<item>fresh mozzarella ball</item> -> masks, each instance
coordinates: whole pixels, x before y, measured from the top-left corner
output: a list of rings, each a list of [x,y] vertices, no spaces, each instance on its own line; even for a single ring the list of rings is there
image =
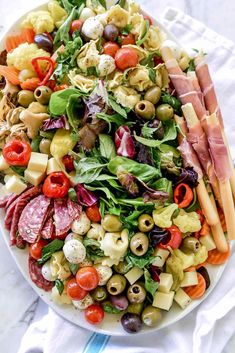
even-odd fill
[[[109,55],[103,54],[100,57],[100,61],[98,67],[99,73],[101,77],[105,76],[113,72],[116,68],[115,62],[114,58]]]
[[[50,261],[47,261],[47,262],[43,264],[42,269],[41,268],[42,275],[46,280],[51,281],[55,281],[56,277],[52,275],[50,264]]]
[[[95,40],[102,36],[103,32],[104,29],[102,24],[99,20],[94,17],[89,17],[83,24],[82,29],[82,33],[88,38]]]
[[[63,251],[66,258],[70,263],[78,264],[80,263],[85,259],[86,255],[86,250],[84,246],[80,241],[76,239],[72,239],[65,243],[63,247]]]
[[[84,21],[91,17],[94,17],[96,15],[94,11],[91,9],[87,7],[83,8],[83,9],[80,15],[79,19]]]
[[[85,212],[82,212],[79,219],[75,220],[72,224],[71,228],[72,232],[73,232],[80,235],[84,235],[89,231],[91,224],[91,223]]]
[[[85,309],[94,303],[94,302],[90,294],[89,293],[81,300],[72,300],[73,305],[78,309],[80,310],[84,310]]]
[[[182,49],[178,46],[179,45],[171,40],[167,40],[163,42],[162,47],[169,47],[173,52],[175,59],[178,60],[180,59],[182,53]]]
[[[70,232],[72,233],[69,233],[66,237],[64,241],[65,241],[65,243],[70,240],[75,239],[76,239],[82,242],[83,241],[83,237],[77,234]]]
[[[102,286],[106,284],[112,275],[112,269],[110,267],[101,265],[99,264],[94,265],[99,275],[99,285]]]

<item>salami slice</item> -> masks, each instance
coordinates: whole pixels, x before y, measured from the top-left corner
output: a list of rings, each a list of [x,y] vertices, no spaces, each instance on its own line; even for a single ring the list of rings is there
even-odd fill
[[[16,245],[16,235],[18,228],[18,224],[20,217],[21,214],[28,202],[27,197],[26,199],[22,198],[19,198],[14,209],[10,230],[10,244],[12,245]]]
[[[19,234],[21,235],[24,240],[30,243],[34,243],[38,239],[47,215],[51,200],[43,195],[39,195],[28,203],[26,207],[24,208],[19,220],[18,227]]]
[[[79,219],[82,211],[82,207],[81,206],[74,202],[69,199],[68,198],[68,203],[67,201],[68,206],[68,210],[69,214],[72,219],[72,220]]]
[[[4,197],[0,198],[0,208],[5,208],[8,201],[11,196],[12,195],[7,195]]]
[[[18,198],[22,195],[20,195],[12,194],[8,200],[6,205],[5,208],[8,209],[8,208],[11,204],[13,202]]]
[[[54,282],[51,282],[47,280],[42,276],[41,267],[38,265],[36,260],[31,257],[29,257],[28,262],[29,274],[32,281],[38,287],[46,291],[50,291],[53,287],[54,286]]]
[[[70,228],[73,220],[69,213],[67,200],[65,199],[55,199],[54,202],[54,208],[55,214],[54,212],[55,230],[56,236],[58,236],[62,235],[67,232]]]
[[[50,239],[52,236],[54,229],[53,219],[51,218],[49,218],[45,223],[42,229],[41,233],[41,237],[45,239]]]

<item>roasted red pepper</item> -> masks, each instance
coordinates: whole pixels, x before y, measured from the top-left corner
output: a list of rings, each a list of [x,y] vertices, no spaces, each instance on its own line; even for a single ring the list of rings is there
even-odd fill
[[[177,185],[174,191],[174,202],[179,205],[178,206],[179,208],[183,208],[188,207],[193,200],[194,196],[192,189],[185,183],[181,183]]]
[[[50,174],[49,174],[45,180],[43,186],[43,192],[45,196],[52,198],[60,198],[66,196],[70,187],[70,182],[66,175],[62,172],[54,172]]]
[[[95,204],[91,206],[86,208],[86,213],[87,217],[91,220],[89,221],[96,222],[100,222],[101,220],[101,216],[99,210],[99,206],[98,208],[97,204]]]
[[[159,244],[159,247],[163,249],[167,249],[169,247],[173,249],[175,249],[179,248],[183,238],[181,232],[177,226],[174,225],[169,228],[166,228],[169,234],[169,237],[165,238],[167,239],[165,240]]]
[[[41,81],[39,84],[39,86],[46,85],[48,82],[53,73],[55,67],[55,63],[53,59],[49,57],[37,57],[32,59],[32,64],[36,73]],[[47,62],[49,63],[49,67],[46,72],[43,72],[40,67],[39,62],[43,62],[41,61]]]
[[[65,155],[62,159],[62,161],[64,165],[67,172],[69,173],[75,170],[74,165],[74,159],[73,157],[69,155]]]
[[[122,127],[121,125],[115,133],[115,142],[117,154],[120,156],[127,157],[131,159],[135,156],[135,148],[133,138],[132,139],[130,128],[124,125]]]
[[[26,141],[22,141],[17,139],[16,139],[9,141],[4,147],[2,153],[4,158],[9,165],[16,166],[27,166],[27,165],[29,161],[32,149],[31,149],[30,145]]]

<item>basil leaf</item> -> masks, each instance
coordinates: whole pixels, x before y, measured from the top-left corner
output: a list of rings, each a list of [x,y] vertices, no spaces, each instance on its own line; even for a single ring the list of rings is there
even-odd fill
[[[102,304],[103,309],[106,313],[113,314],[117,314],[121,313],[121,310],[120,310],[116,308],[109,302],[106,302]]]
[[[55,92],[51,95],[49,105],[49,110],[52,115],[57,116],[63,115],[66,111],[66,109],[69,99],[71,95],[75,95],[79,96],[81,95],[80,91],[74,88],[69,88],[64,90],[56,92]]]
[[[80,98],[80,94],[73,94],[71,95],[70,96],[67,105],[66,111],[69,123],[75,132],[78,133],[78,128],[80,124],[81,112],[83,108],[83,106],[82,102]]]
[[[76,10],[75,7],[74,7],[67,18],[63,23],[58,30],[54,39],[54,45],[57,46],[61,45],[61,43],[62,41],[65,45],[70,39],[69,32],[71,23],[75,18],[76,14]]]
[[[103,168],[107,166],[107,164],[102,164],[94,157],[84,157],[86,158],[82,158],[79,162],[75,161],[74,163],[76,171],[76,183],[86,183],[88,184],[96,180],[96,179],[100,174],[103,169]]]
[[[55,280],[55,285],[60,295],[62,294],[64,289],[64,285],[62,281],[58,279]]]
[[[24,177],[24,173],[26,169],[26,167],[16,166],[11,166],[10,168],[16,173],[23,177]]]
[[[39,264],[43,264],[45,262],[51,257],[53,253],[62,249],[64,244],[64,241],[57,239],[55,239],[47,245],[43,247],[42,252],[42,257],[37,261]]]
[[[126,35],[128,35],[133,27],[133,25],[132,24],[128,24],[121,30],[121,34]]]
[[[121,105],[119,105],[111,95],[109,95],[108,100],[108,105],[116,112],[122,116],[122,117],[127,118],[127,113],[125,109],[126,108],[121,107]]]
[[[149,292],[152,296],[153,298],[157,290],[159,285],[158,282],[157,282],[152,279],[150,274],[148,270],[146,269],[144,269],[145,288],[147,292]]]
[[[151,255],[153,255],[153,248],[149,247],[149,248],[146,254],[140,257],[134,255],[133,253],[129,252],[128,253],[125,258],[125,260],[128,262],[126,263],[130,263],[134,266],[138,267],[142,269],[148,266],[154,261],[155,257]]]
[[[93,239],[88,239],[90,238],[85,237],[83,243],[86,248],[86,255],[89,260],[94,261],[99,260],[104,257],[104,253],[100,248],[100,243],[97,241]]]
[[[156,83],[156,72],[153,68],[149,68],[148,71],[150,80],[154,83]]]
[[[70,270],[74,276],[75,276],[79,268],[79,264],[77,264],[69,263],[69,266]]]
[[[140,64],[144,66],[153,67],[155,66],[154,59],[155,56],[159,57],[160,58],[161,58],[161,54],[160,51],[156,51],[158,50],[154,51],[145,58],[140,61]]]
[[[170,95],[169,93],[163,92],[161,96],[161,98],[162,102],[170,105],[174,110],[174,112],[180,114],[181,112],[181,102],[175,97]]]
[[[145,24],[146,28],[145,31],[141,37],[136,43],[137,46],[141,46],[145,40],[147,36],[149,29],[150,25],[148,20],[145,20]]]
[[[116,151],[114,143],[112,137],[108,135],[104,134],[99,134],[99,138],[100,150],[101,155],[109,160],[110,160],[116,156]]]

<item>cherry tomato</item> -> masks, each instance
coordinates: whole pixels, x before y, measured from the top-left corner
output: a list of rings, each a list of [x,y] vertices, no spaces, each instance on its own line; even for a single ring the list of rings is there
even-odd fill
[[[98,285],[99,281],[99,275],[97,271],[94,267],[88,266],[87,267],[83,267],[79,269],[76,275],[76,280],[80,287],[88,291],[95,289]]]
[[[123,71],[127,69],[127,68],[134,67],[137,65],[138,61],[138,56],[134,49],[130,48],[122,48],[118,50],[115,56],[115,61],[117,68]]]
[[[109,55],[114,58],[116,53],[120,48],[118,44],[114,42],[108,41],[110,42],[106,42],[103,47],[103,53]]]
[[[30,256],[34,258],[36,260],[40,259],[42,256],[42,251],[43,247],[47,244],[45,240],[41,239],[39,241],[32,244],[30,244],[29,248],[29,252]]]
[[[166,228],[169,234],[169,237],[167,237],[166,241],[160,243],[159,246],[159,247],[163,249],[167,249],[169,247],[173,248],[171,249],[175,249],[179,248],[180,245],[182,241],[182,235],[178,227],[174,225],[169,228]]]
[[[145,15],[143,16],[144,20],[148,20],[149,22],[150,27],[153,23],[152,18],[149,16]]]
[[[25,141],[17,140],[19,139],[15,139],[10,141],[4,146],[2,153],[5,160],[9,165],[16,166],[27,166],[27,165],[29,161],[32,149],[29,143]]]
[[[74,158],[73,157],[69,155],[65,155],[62,159],[63,165],[64,163],[65,168],[68,173],[73,171],[75,170],[73,162],[74,162]]]
[[[91,324],[97,324],[101,323],[104,317],[104,311],[102,307],[100,305],[96,304],[93,304],[91,305],[84,310],[86,320]]]
[[[181,183],[177,185],[174,191],[174,202],[179,205],[177,206],[180,208],[184,208],[190,205],[190,204],[194,198],[194,194],[191,188],[185,183]]]
[[[52,198],[60,198],[66,196],[70,187],[70,182],[69,180],[63,172],[54,172],[50,174],[49,174],[45,180],[43,186],[43,192],[45,196]]]
[[[83,23],[83,21],[78,19],[73,21],[72,22],[70,28],[70,34],[72,34],[76,31],[79,31],[80,30]]]
[[[135,38],[133,34],[131,33],[127,34],[129,35],[123,35],[119,36],[119,41],[121,44],[122,45],[130,45],[128,44],[135,45],[136,43]]]
[[[86,213],[87,217],[91,220],[89,221],[96,222],[100,222],[101,220],[101,216],[99,211],[99,207],[95,204],[91,206],[86,208]]]
[[[79,286],[75,278],[73,278],[69,280],[66,287],[66,292],[69,297],[73,300],[82,300],[88,293],[88,292]]]

